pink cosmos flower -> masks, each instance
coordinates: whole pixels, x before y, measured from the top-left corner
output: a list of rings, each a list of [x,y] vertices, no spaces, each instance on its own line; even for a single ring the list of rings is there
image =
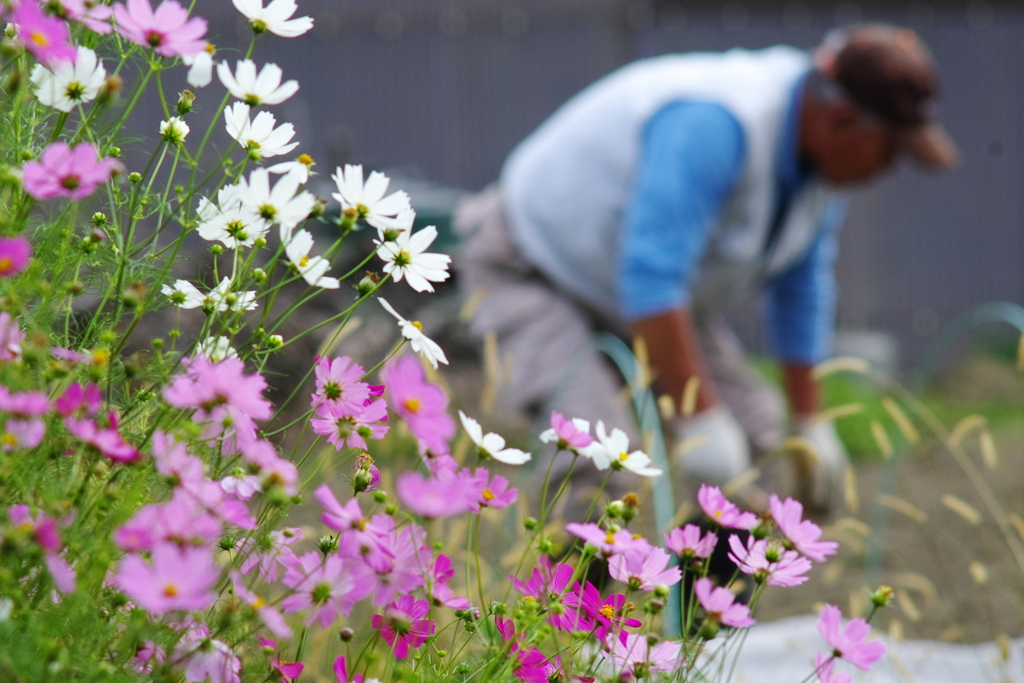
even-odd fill
[[[638,628],[643,625],[640,620],[628,617],[626,596],[620,593],[610,594],[607,598],[603,598],[597,588],[587,580],[582,588],[577,584],[572,592],[568,593],[563,602],[567,609],[573,613],[578,620],[580,630],[593,630],[597,640],[603,642],[609,633],[618,633],[627,628]],[[589,625],[583,615],[593,622]]]
[[[89,143],[81,143],[73,148],[63,142],[55,142],[44,150],[39,161],[27,161],[23,167],[23,186],[26,193],[38,200],[45,200],[57,197],[64,197],[77,201],[91,195],[99,185],[105,183],[116,173],[123,171],[122,163],[112,158],[99,159],[96,147]],[[21,7],[32,6],[33,2],[23,2]]]
[[[432,569],[425,578],[431,600],[435,606],[445,606],[455,610],[462,610],[469,609],[471,605],[467,598],[453,595],[453,592],[446,583],[454,576],[450,558],[440,553],[436,559]]]
[[[412,434],[422,442],[426,448],[436,454],[446,453],[448,449],[447,441],[455,435],[455,422],[447,412],[448,398],[442,389],[426,380],[421,366],[416,358],[407,355],[386,368],[384,374],[384,378],[392,407],[407,424]]]
[[[834,662],[835,658],[833,655],[826,655],[821,652],[817,652],[815,659],[815,673],[818,679],[822,683],[852,683],[852,678],[847,672],[839,671],[833,673]]]
[[[363,678],[362,674],[355,674],[350,676],[348,672],[346,661],[344,656],[339,656],[335,661],[333,667],[336,677],[336,683],[363,683]]]
[[[47,395],[42,392],[11,392],[5,387],[0,384],[0,411],[6,412],[19,417],[36,417],[48,414],[50,410],[50,403]]]
[[[666,641],[651,647],[646,636],[642,634],[626,633],[623,638],[615,638],[612,633],[607,636],[604,644],[607,649],[601,652],[617,671],[630,674],[639,679],[648,677],[650,674],[677,670],[683,663],[682,645],[678,642]]]
[[[549,675],[553,667],[542,652],[535,647],[525,650],[517,640],[511,646],[510,652],[517,659],[513,665],[513,676],[525,683],[547,683]],[[508,642],[516,638],[514,623],[495,614],[495,624],[503,641]]]
[[[10,277],[24,271],[32,255],[32,251],[28,239],[22,236],[10,238],[0,238],[0,277]]]
[[[176,376],[163,393],[165,400],[174,407],[196,409],[193,419],[197,422],[209,425],[203,436],[210,439],[222,438],[222,452],[244,450],[256,440],[255,420],[265,420],[271,416],[271,404],[262,396],[267,381],[260,374],[246,375],[244,362],[237,358],[227,358],[215,363],[201,354],[189,360],[187,373]]]
[[[112,16],[112,10],[109,6],[102,4],[97,0],[57,0],[59,7],[58,14],[64,17],[81,23],[94,32],[102,34],[110,33],[113,28],[109,21]]]
[[[244,559],[240,567],[243,574],[247,574],[258,566],[260,570],[260,578],[267,583],[277,581],[279,566],[290,567],[298,564],[298,558],[289,546],[296,541],[303,538],[302,530],[295,528],[287,528],[279,530],[275,530],[257,539],[248,538],[244,539],[239,549],[239,553]]]
[[[316,384],[316,391],[311,397],[311,407],[317,408],[324,404],[331,407],[333,415],[352,414],[362,409],[369,396],[369,385],[360,379],[365,373],[364,368],[347,357],[342,356],[331,360],[321,356],[315,368]]]
[[[573,522],[566,525],[566,530],[573,535],[596,547],[601,554],[607,557],[623,553],[638,552],[646,552],[650,545],[645,539],[635,538],[626,528],[615,532],[606,531],[596,524],[592,523],[584,524]]]
[[[507,479],[499,475],[495,475],[492,480],[488,483],[489,472],[483,468],[479,468],[474,472],[473,479],[479,486],[478,498],[471,508],[475,512],[479,512],[484,508],[502,509],[515,502],[518,497],[518,490],[510,487]]]
[[[668,567],[671,557],[662,548],[652,547],[649,552],[643,554],[635,552],[622,553],[612,556],[608,561],[609,574],[615,579],[628,585],[631,590],[638,590],[651,591],[660,586],[671,586],[681,581],[682,573],[679,567]]]
[[[32,517],[28,504],[19,504],[6,509],[9,522],[23,532],[31,534],[43,553],[48,572],[58,589],[66,593],[73,592],[76,587],[77,573],[60,554],[63,545],[60,539],[56,520],[42,513]]]
[[[401,502],[408,508],[425,519],[438,519],[463,514],[472,510],[479,496],[479,492],[471,478],[454,476],[445,478],[427,477],[416,471],[411,471],[398,476],[395,485],[396,492]]]
[[[850,620],[845,629],[840,630],[841,611],[833,605],[826,605],[822,611],[817,624],[819,632],[833,649],[833,655],[865,671],[869,671],[872,665],[886,653],[886,645],[879,641],[866,641],[871,632],[868,623],[863,619],[858,618]]]
[[[236,358],[226,358],[216,363],[203,356],[197,356],[189,361],[186,374],[175,377],[174,381],[164,392],[164,397],[173,407],[190,408],[208,412],[220,405],[229,404],[235,406],[244,414],[253,419],[267,419],[271,413],[271,405],[262,395],[266,387],[266,380],[260,374],[246,375],[243,361]]]
[[[541,433],[539,437],[542,442],[549,443],[556,443],[558,448],[562,450],[569,450],[576,453],[593,443],[593,439],[589,433],[590,425],[588,421],[578,418],[567,419],[561,414],[557,412],[552,412],[551,419],[551,427]]]
[[[7,362],[19,360],[22,354],[22,350],[21,343],[25,340],[25,335],[15,318],[5,311],[0,311],[0,362]]]
[[[556,607],[562,604],[563,598],[569,589],[574,571],[574,567],[560,562],[552,568],[549,557],[542,555],[538,561],[538,566],[533,569],[530,578],[525,583],[510,575],[513,587],[525,596],[532,598],[549,609],[552,613],[547,620],[551,625],[563,630],[571,631],[577,628],[577,618],[570,610],[564,610],[560,613]]]
[[[292,682],[300,676],[304,668],[303,664],[299,662],[283,662],[281,661],[277,643],[273,640],[258,636],[258,641],[262,649],[267,650],[272,650],[274,653],[274,658],[271,662],[271,667],[280,675],[281,679],[287,683]]]
[[[750,617],[749,606],[734,602],[736,596],[727,588],[723,587],[713,588],[710,578],[701,578],[696,581],[694,588],[695,593],[701,605],[710,617],[718,623],[735,628],[748,628],[757,622]]]
[[[124,441],[117,428],[117,419],[114,413],[110,412],[107,419],[109,427],[102,427],[93,419],[84,419],[66,418],[64,422],[68,430],[87,445],[94,448],[110,460],[121,463],[130,463],[139,461],[142,457],[141,453],[132,446]]]
[[[85,387],[76,383],[70,385],[61,396],[54,401],[54,406],[60,415],[65,418],[71,416],[82,417],[94,415],[101,408],[101,396],[98,386],[91,383]]]
[[[702,530],[694,524],[688,524],[682,528],[675,528],[664,535],[666,547],[685,561],[696,558],[703,559],[710,557],[719,540],[714,532],[709,532],[702,538]]]
[[[342,506],[326,483],[316,490],[314,495],[324,508],[321,521],[330,528],[342,532],[346,539],[358,547],[358,554],[369,566],[378,571],[384,571],[392,567],[394,556],[385,548],[385,536],[363,516],[358,502],[354,497]]]
[[[392,566],[382,571],[374,570],[365,563],[356,563],[360,588],[364,585],[373,592],[372,603],[376,606],[383,606],[395,600],[400,595],[410,593],[423,586],[425,569],[430,566],[432,560],[430,550],[425,546],[426,532],[419,525],[411,524],[398,529],[392,529],[384,543],[386,548],[393,556]],[[344,538],[339,552],[342,556],[353,557],[353,548],[346,543],[348,539]],[[374,516],[370,523],[383,527],[389,518],[385,515]]]
[[[157,54],[166,57],[196,55],[207,47],[204,38],[207,28],[207,22],[201,18],[189,18],[187,10],[175,0],[164,0],[154,12],[148,0],[127,0],[126,5],[115,5],[113,11],[118,32],[131,42],[154,49]]]
[[[770,509],[772,517],[779,530],[796,550],[812,560],[818,562],[824,562],[827,556],[835,554],[838,550],[838,543],[833,541],[819,541],[823,531],[819,526],[808,520],[802,520],[803,508],[801,503],[788,497],[784,502],[779,500],[778,495],[772,494],[770,500]]]
[[[270,605],[256,594],[246,588],[239,574],[233,572],[232,576],[233,590],[236,596],[252,609],[266,626],[275,635],[282,638],[291,638],[293,632],[286,622],[282,614],[274,607]]]
[[[194,490],[206,480],[203,461],[199,458],[189,454],[186,446],[158,430],[153,437],[153,450],[154,462],[157,472],[167,478],[173,486],[182,486],[190,490]]]
[[[241,662],[228,645],[211,637],[208,627],[204,623],[196,622],[189,626],[173,651],[171,659],[176,663],[174,669],[183,672],[186,681],[193,683],[240,683]]]
[[[741,511],[737,506],[727,499],[717,486],[701,485],[698,494],[698,502],[704,511],[712,521],[723,527],[746,530],[752,529],[757,523],[757,516],[752,513]]]
[[[132,601],[153,614],[159,615],[174,610],[197,611],[210,607],[217,598],[212,589],[220,575],[209,548],[181,548],[169,543],[159,543],[151,551],[152,563],[148,563],[139,556],[131,555],[124,558],[119,565],[117,580],[119,586]]]
[[[736,534],[728,537],[731,551],[728,556],[742,572],[752,576],[758,582],[766,582],[770,585],[789,587],[804,583],[811,568],[811,562],[795,551],[787,550],[776,544],[765,540],[755,540],[753,536],[748,537],[746,547]]]
[[[409,648],[418,648],[435,632],[435,621],[424,618],[429,614],[430,604],[425,600],[417,600],[414,596],[404,595],[386,607],[383,615],[373,614],[371,621],[372,627],[380,631],[381,636],[393,649],[394,656],[398,659],[405,659],[409,653]]]
[[[195,502],[195,498],[178,488],[170,501],[144,506],[129,520],[115,531],[114,538],[116,545],[129,552],[150,551],[159,543],[173,543],[181,546],[208,547],[222,536],[223,526],[220,520]]]
[[[261,478],[261,486],[265,489],[276,486],[280,487],[289,495],[296,495],[298,488],[298,471],[296,465],[290,461],[279,456],[276,448],[269,442],[263,439],[257,439],[249,443],[241,444],[243,457],[259,468],[259,474]]]
[[[45,437],[46,431],[46,424],[41,419],[23,420],[14,419],[6,421],[3,432],[0,436],[0,449],[6,452],[12,452],[16,450],[29,450],[39,445]]]
[[[354,605],[368,594],[368,587],[359,585],[349,565],[342,557],[335,555],[324,558],[317,550],[298,557],[298,564],[287,569],[282,583],[296,591],[282,601],[281,606],[286,614],[305,610],[309,612],[307,627],[318,621],[323,629],[329,627],[339,614],[348,615]]]
[[[328,441],[340,451],[344,448],[367,449],[366,439],[378,440],[385,437],[389,429],[388,425],[379,423],[387,419],[387,404],[382,400],[366,402],[367,404],[350,411],[328,402],[321,404],[317,409],[317,413],[320,417],[310,420],[314,433],[328,436]]]
[[[17,5],[10,21],[17,26],[17,37],[39,62],[49,66],[61,61],[75,61],[76,49],[70,44],[68,28],[64,21],[44,14],[37,1],[27,0]]]

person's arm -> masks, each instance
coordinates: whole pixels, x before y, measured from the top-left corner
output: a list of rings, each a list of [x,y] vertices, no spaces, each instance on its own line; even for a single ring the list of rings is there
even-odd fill
[[[668,311],[636,321],[633,326],[634,336],[643,339],[647,349],[650,363],[656,372],[658,385],[662,392],[669,395],[681,410],[682,396],[687,383],[691,377],[698,377],[699,387],[695,408],[695,412],[701,412],[715,405],[718,400],[713,383],[706,372],[689,311],[684,309],[675,308]]]
[[[781,362],[784,385],[793,415],[805,417],[817,413],[821,408],[820,390],[813,376],[813,366],[825,359],[830,351],[834,326],[836,291],[834,272],[839,229],[845,216],[846,206],[844,202],[837,200],[827,209],[817,238],[803,258],[772,281],[767,292],[768,318],[774,352]]]
[[[696,410],[702,411],[717,403],[714,387],[704,368],[689,311],[689,286],[705,249],[709,232],[738,176],[745,156],[745,136],[734,116],[717,104],[681,102],[666,106],[651,119],[644,132],[642,152],[626,212],[619,265],[620,307],[632,324],[633,334],[644,339],[659,388],[679,403],[688,378],[695,376],[701,380]]]

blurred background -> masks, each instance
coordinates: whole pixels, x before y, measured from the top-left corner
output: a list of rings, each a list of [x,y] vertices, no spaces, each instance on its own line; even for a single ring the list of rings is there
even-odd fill
[[[300,10],[316,18],[313,31],[299,39],[261,39],[254,56],[258,63],[274,61],[303,85],[296,97],[273,109],[279,120],[294,122],[302,148],[316,158],[321,181],[339,164],[351,162],[386,171],[410,192],[419,211],[441,224],[458,191],[474,191],[495,180],[507,152],[565,100],[597,78],[632,60],[668,52],[761,47],[783,43],[812,49],[830,28],[858,21],[887,21],[916,29],[935,53],[943,85],[942,119],[960,146],[963,162],[954,172],[935,177],[906,166],[874,185],[855,192],[840,251],[840,352],[854,349],[888,367],[918,363],[935,333],[956,315],[981,302],[1018,299],[1024,288],[1022,217],[1020,200],[1022,91],[1024,71],[1024,4],[1005,2],[836,2],[645,0],[303,0]],[[204,1],[200,10],[211,22],[210,36],[223,44],[246,45],[251,33],[229,1]],[[217,82],[199,96],[199,117],[209,115],[222,90]],[[759,316],[739,315],[741,333],[757,348]],[[224,49],[218,58],[232,60],[237,56]]]

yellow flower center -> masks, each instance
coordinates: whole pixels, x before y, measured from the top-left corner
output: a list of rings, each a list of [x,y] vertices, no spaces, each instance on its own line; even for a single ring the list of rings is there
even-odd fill
[[[174,584],[167,584],[163,591],[163,595],[167,597],[174,597],[178,595],[178,590]]]
[[[302,164],[307,166],[311,166],[315,163],[313,159],[310,155],[306,154],[301,154],[297,159],[298,162]]]
[[[417,399],[413,398],[405,401],[403,405],[409,412],[416,413],[418,412],[421,406],[421,402]]]
[[[0,260],[0,274],[5,274],[9,272],[13,269],[13,262],[10,258],[6,257],[2,257]]]
[[[609,544],[613,544],[615,540],[615,536],[613,532],[608,532],[605,539],[605,543]]]
[[[615,610],[611,605],[605,605],[597,611],[601,614],[610,620],[614,616]]]
[[[485,489],[482,493],[484,500],[489,502],[495,498],[495,494],[489,489]]]
[[[622,451],[619,455],[619,461],[624,462],[629,458],[628,453]]]
[[[299,266],[300,268],[305,267],[308,265],[309,258],[308,256],[304,256],[300,259]]]
[[[29,38],[31,42],[40,47],[46,47],[49,43],[47,36],[41,32],[35,31],[30,34]]]
[[[0,438],[0,442],[5,446],[13,447],[13,446],[17,445],[17,437],[9,432],[4,432]]]
[[[721,517],[723,514],[724,513],[720,510],[716,509],[714,513],[715,517]]]
[[[422,332],[423,328],[422,323],[419,321],[410,321],[411,326],[412,325],[418,330]]]
[[[261,598],[257,597],[251,605],[252,609],[258,610],[265,606],[266,602]]]

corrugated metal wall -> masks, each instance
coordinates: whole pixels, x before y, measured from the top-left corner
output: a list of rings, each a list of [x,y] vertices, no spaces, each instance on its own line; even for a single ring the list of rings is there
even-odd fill
[[[915,355],[935,328],[972,304],[998,299],[1019,300],[1024,294],[1022,218],[1018,187],[1021,181],[1024,62],[1024,5],[971,3],[716,3],[694,4],[614,0],[303,0],[300,11],[316,17],[315,31],[295,41],[268,37],[257,46],[256,60],[276,62],[303,86],[296,98],[274,110],[281,119],[294,122],[305,147],[318,159],[322,173],[347,160],[384,168],[402,168],[437,182],[475,190],[494,179],[506,154],[518,141],[568,97],[598,77],[632,59],[666,52],[765,46],[782,42],[811,48],[830,27],[856,20],[886,20],[916,28],[936,54],[945,90],[943,118],[961,148],[964,162],[955,172],[936,178],[904,168],[873,187],[856,192],[853,211],[844,233],[840,267],[842,323],[848,327],[882,328],[897,334],[908,356]],[[202,0],[196,10],[211,20],[211,34],[225,36],[221,43],[241,44],[249,33],[227,0]]]

